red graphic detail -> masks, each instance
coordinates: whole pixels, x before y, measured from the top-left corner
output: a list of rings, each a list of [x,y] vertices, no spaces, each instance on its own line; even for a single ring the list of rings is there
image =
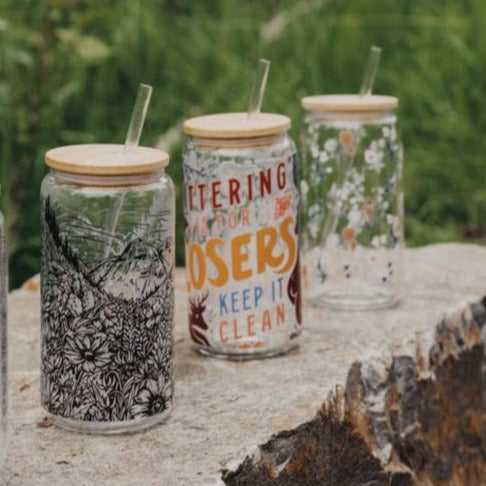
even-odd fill
[[[275,201],[275,205],[274,218],[278,218],[283,215],[288,211],[291,206],[292,202],[292,195],[288,194],[281,197],[277,197]]]
[[[190,333],[194,342],[201,345],[209,346],[209,343],[204,333],[208,328],[208,326],[204,319],[203,314],[206,308],[206,301],[209,294],[207,291],[203,296],[194,298],[189,300],[190,309],[189,316]]]
[[[299,253],[298,251],[295,265],[288,282],[287,291],[289,299],[295,307],[296,319],[298,324],[302,324],[302,303],[300,273],[299,269],[300,263]],[[298,234],[298,227],[296,224],[295,229],[296,236]]]

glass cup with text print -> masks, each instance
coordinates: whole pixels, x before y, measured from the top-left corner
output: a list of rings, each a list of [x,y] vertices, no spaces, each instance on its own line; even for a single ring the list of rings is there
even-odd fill
[[[298,193],[296,178],[296,157],[294,144],[287,134],[291,119],[282,115],[259,113],[250,118],[245,112],[203,116],[191,119],[184,124],[184,131],[189,134],[183,156],[185,192],[185,222],[186,268],[190,333],[195,347],[200,353],[233,359],[245,359],[270,356],[285,352],[294,346],[302,326],[299,263]]]
[[[304,295],[314,305],[347,310],[359,310],[385,308],[395,305],[400,298],[402,275],[403,224],[402,148],[396,126],[395,110],[399,99],[390,96],[324,95],[303,98],[302,104],[306,111],[301,138],[302,148],[301,214],[304,231],[302,251],[304,263],[302,271]]]

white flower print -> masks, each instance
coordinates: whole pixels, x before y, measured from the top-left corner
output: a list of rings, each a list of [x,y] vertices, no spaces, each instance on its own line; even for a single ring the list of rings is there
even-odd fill
[[[300,181],[300,188],[301,194],[305,196],[306,195],[308,194],[309,188],[307,183],[305,180],[301,180],[303,181]]]
[[[397,133],[395,127],[393,126],[387,127],[389,126],[385,126],[383,127],[382,128],[382,133],[384,138],[388,138],[391,142],[396,142],[397,138]]]
[[[332,153],[335,152],[338,147],[338,142],[336,139],[332,138],[325,141],[324,148],[328,153]]]
[[[321,204],[315,202],[309,209],[309,222],[308,229],[311,236],[313,239],[317,236],[322,215],[322,209]]]
[[[383,167],[382,158],[383,160],[383,152],[371,149],[367,149],[364,154],[366,163],[370,169],[376,172],[380,172]]]
[[[319,160],[320,164],[324,164],[329,160],[329,156],[327,152],[325,151],[321,151],[319,154]]]
[[[380,235],[376,235],[372,237],[371,243],[372,247],[377,248],[383,247],[386,246],[388,238],[386,238],[388,237],[384,234]]]
[[[391,232],[394,238],[400,238],[401,234],[401,226],[400,219],[397,215],[387,214],[386,217],[386,221],[389,225],[391,229]]]

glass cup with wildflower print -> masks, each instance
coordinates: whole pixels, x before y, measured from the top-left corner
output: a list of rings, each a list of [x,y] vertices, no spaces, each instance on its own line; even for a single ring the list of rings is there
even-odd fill
[[[303,282],[304,294],[311,303],[338,309],[356,310],[385,308],[397,303],[400,295],[402,272],[403,225],[402,148],[397,131],[394,110],[398,103],[397,98],[388,96],[329,95],[305,97],[301,102],[306,111],[302,135],[301,212],[303,228],[302,248],[303,260]]]
[[[125,152],[123,145],[92,144],[60,147],[46,153],[46,163],[52,168],[42,183],[41,194],[42,250],[41,267],[42,314],[41,323],[41,396],[43,405],[55,424],[74,430],[93,433],[113,433],[143,430],[164,420],[171,410],[174,382],[173,357],[173,323],[174,301],[173,269],[174,261],[174,185],[164,171],[168,161],[168,155],[156,149],[136,146]]]

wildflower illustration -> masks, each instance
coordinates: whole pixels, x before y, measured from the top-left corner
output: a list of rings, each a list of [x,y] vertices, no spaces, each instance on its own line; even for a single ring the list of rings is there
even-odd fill
[[[350,268],[351,262],[363,257],[363,249],[369,249],[372,253],[366,264],[376,266],[375,272],[381,281],[389,283],[393,274],[388,268],[382,280],[381,260],[376,257],[378,249],[395,250],[402,239],[403,230],[399,202],[401,170],[400,143],[394,124],[382,126],[370,124],[354,125],[349,124],[335,125],[317,122],[307,117],[305,123],[303,155],[304,159],[303,169],[304,179],[300,187],[302,196],[306,203],[304,210],[305,224],[305,242],[307,246],[306,262],[309,266],[309,274],[317,285],[331,285],[333,278],[343,278],[353,284],[359,273],[356,267]],[[330,255],[346,255],[340,268]],[[317,249],[322,246],[326,251]]]
[[[43,406],[52,414],[70,419],[88,421],[124,421],[158,414],[169,408],[173,392],[172,330],[174,295],[172,277],[172,257],[168,255],[167,248],[172,246],[169,236],[161,241],[159,248],[134,235],[119,254],[99,260],[91,269],[78,255],[67,234],[61,230],[58,217],[50,199],[43,200],[42,300],[42,370],[41,391]],[[163,215],[158,214],[154,217],[160,219]]]

